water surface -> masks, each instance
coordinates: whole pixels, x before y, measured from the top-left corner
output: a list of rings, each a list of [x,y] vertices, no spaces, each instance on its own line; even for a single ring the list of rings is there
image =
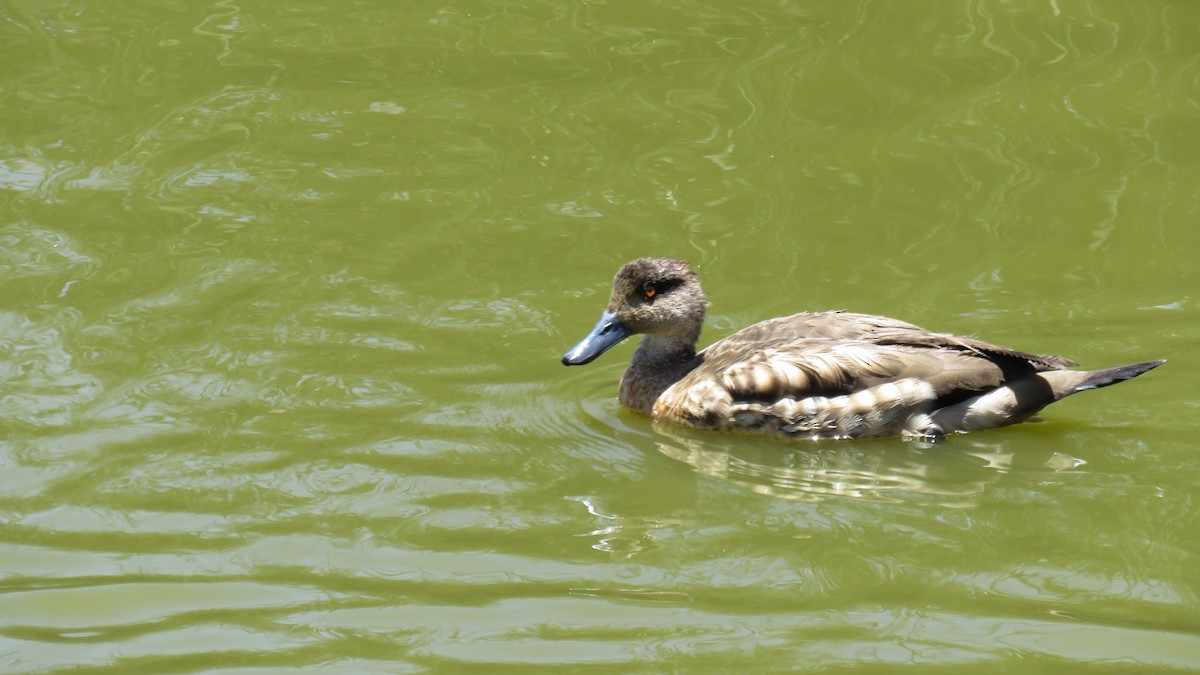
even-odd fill
[[[7,2],[0,25],[0,664],[3,672],[654,672],[810,670],[883,673],[914,663],[927,672],[1186,672],[1200,670],[1199,361],[1200,7],[1190,2],[618,2],[88,3]],[[587,368],[564,369],[557,360],[597,319],[618,265],[644,254],[684,257],[699,269],[712,303],[704,343],[760,319],[812,308],[876,312],[1098,367],[1164,357],[1170,363],[1138,380],[1057,403],[1036,423],[923,445],[893,439],[813,445],[658,427],[616,405],[616,382],[633,346],[618,347]]]

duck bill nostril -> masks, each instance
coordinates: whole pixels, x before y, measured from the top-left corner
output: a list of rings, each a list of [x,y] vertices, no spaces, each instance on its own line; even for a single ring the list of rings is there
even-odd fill
[[[631,332],[622,325],[614,312],[605,311],[591,332],[582,340],[562,357],[562,364],[567,365],[583,365],[589,363],[620,341],[631,335]]]

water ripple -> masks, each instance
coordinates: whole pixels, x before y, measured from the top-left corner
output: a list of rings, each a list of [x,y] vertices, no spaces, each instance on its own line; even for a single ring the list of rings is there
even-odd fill
[[[564,4],[479,1],[473,3],[75,4],[8,6],[0,90],[0,189],[13,216],[0,226],[0,404],[0,670],[417,672],[477,670],[760,671],[787,668],[890,670],[917,662],[952,669],[1189,670],[1200,660],[1196,631],[1194,410],[1188,395],[1195,247],[1198,69],[1195,11],[1184,3],[797,3],[741,7],[701,0]],[[808,306],[897,313],[933,327],[1117,358],[1151,347],[1178,353],[1155,385],[1061,409],[1053,421],[927,447],[890,440],[815,447],[661,427],[620,408],[614,396],[629,344],[586,369],[563,369],[557,358],[596,318],[617,262],[659,252],[690,258],[710,281],[712,335]]]

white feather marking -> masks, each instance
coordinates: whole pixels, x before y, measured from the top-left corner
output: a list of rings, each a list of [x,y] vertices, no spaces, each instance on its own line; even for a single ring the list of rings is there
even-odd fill
[[[826,397],[808,397],[797,401],[797,408],[800,414],[807,416],[815,415],[818,411],[825,407]]]
[[[751,370],[751,375],[753,383],[753,391],[762,392],[767,392],[775,390],[775,379],[774,374],[769,364],[761,363],[754,366]]]
[[[883,406],[889,406],[900,400],[904,395],[902,388],[897,384],[893,382],[886,382],[875,387],[876,400],[878,405]]]
[[[791,363],[778,360],[775,364],[776,371],[779,378],[786,386],[789,391],[799,391],[808,387],[808,377],[804,371],[800,368]]]
[[[877,400],[873,389],[865,389],[852,394],[847,402],[847,407],[852,411],[858,413],[865,413],[870,411],[876,404]]]

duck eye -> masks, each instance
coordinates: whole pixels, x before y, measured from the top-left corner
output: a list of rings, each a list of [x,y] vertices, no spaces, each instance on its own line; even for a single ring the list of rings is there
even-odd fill
[[[648,299],[652,299],[656,296],[657,292],[654,286],[647,286],[644,291],[644,296]]]

